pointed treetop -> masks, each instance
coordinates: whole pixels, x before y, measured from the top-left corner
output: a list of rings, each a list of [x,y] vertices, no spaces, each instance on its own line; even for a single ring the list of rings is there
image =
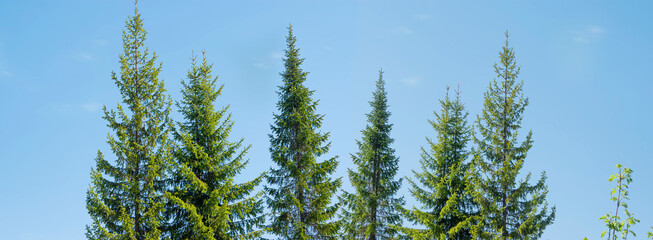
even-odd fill
[[[385,85],[386,81],[383,78],[383,70],[382,67],[379,71],[379,77],[376,82],[376,88],[374,92],[373,93],[373,100],[369,102],[373,108],[374,109],[378,109],[383,112],[386,112],[387,106],[387,93],[385,89]],[[390,114],[388,111],[387,114],[386,119]],[[377,110],[372,110],[375,111]]]
[[[460,89],[460,84],[458,84],[456,89],[454,91],[456,99],[457,100],[459,100],[461,95],[462,95],[462,91]],[[450,86],[447,85],[446,88],[446,93],[445,97],[448,98],[449,98],[449,94]]]
[[[287,26],[288,31],[288,35],[286,39],[286,41],[289,47],[289,49],[294,49],[294,45],[296,41],[296,37],[293,35],[293,31],[292,27],[293,27],[291,23],[290,22],[288,28]]]
[[[509,37],[510,35],[508,30],[506,30],[504,34],[505,34],[506,39],[505,42],[506,46],[510,45],[509,44]]]
[[[515,81],[520,72],[520,66],[517,65],[515,58],[515,54],[513,48],[509,44],[509,37],[510,35],[507,29],[505,33],[506,40],[505,38],[505,44],[499,52],[499,63],[494,64],[495,73],[497,73],[497,77],[501,78],[508,81],[508,85],[512,85]]]
[[[382,68],[380,68],[379,73],[379,77],[376,83],[378,89],[384,89],[385,81],[383,78],[383,74],[384,72]]]
[[[134,12],[136,16],[138,13],[138,8],[137,3],[138,5],[138,0],[134,0]]]

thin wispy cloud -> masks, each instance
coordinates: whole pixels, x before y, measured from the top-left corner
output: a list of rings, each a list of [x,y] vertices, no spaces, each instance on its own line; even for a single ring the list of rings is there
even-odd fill
[[[413,13],[412,18],[423,21],[427,20],[431,18],[431,16],[427,14],[414,14]]]
[[[108,41],[105,39],[97,39],[92,42],[96,45],[103,46],[108,44]]]
[[[588,28],[587,31],[594,34],[600,34],[605,32],[605,29],[602,28],[597,26],[592,26]]]
[[[75,57],[80,60],[88,61],[93,60],[93,56],[91,54],[83,52],[84,53],[78,53]]]
[[[392,33],[402,35],[407,35],[412,34],[412,30],[406,27],[397,27],[395,28],[391,29]]]
[[[265,57],[252,57],[253,61],[252,65],[257,68],[262,69],[269,69],[271,65],[275,63],[276,62],[280,62],[284,55],[282,52],[278,52],[274,51],[276,52],[272,52],[268,53]]]
[[[253,62],[253,66],[261,69],[269,69],[269,66],[263,63],[259,62],[255,62],[254,64]]]
[[[586,37],[577,36],[573,36],[575,37],[572,37],[572,41],[573,40],[580,43],[587,43],[589,42]]]
[[[102,105],[98,103],[94,102],[90,102],[81,105],[80,108],[88,112],[96,112],[102,108]]]
[[[5,77],[13,77],[14,75],[13,73],[8,70],[7,71],[7,66],[3,64],[4,62],[4,56],[2,55],[0,55],[0,76]],[[2,42],[0,42],[0,47],[2,44]]]
[[[284,54],[281,52],[272,52],[269,54],[269,58],[273,60],[279,60],[283,58]]]
[[[333,51],[336,49],[334,47],[327,45],[328,46],[324,46],[324,49],[328,51]]]
[[[572,40],[579,43],[583,43],[585,44],[605,34],[606,32],[607,31],[603,28],[598,26],[590,26],[580,31],[574,32],[572,35]]]
[[[92,113],[97,112],[102,109],[103,105],[100,104],[96,102],[89,102],[81,104],[59,103],[55,103],[50,106],[51,109],[56,112],[61,113],[67,113],[65,114],[80,112],[80,111]]]
[[[413,87],[413,86],[417,86],[420,82],[420,79],[415,77],[411,78],[405,78],[401,80],[405,85]]]

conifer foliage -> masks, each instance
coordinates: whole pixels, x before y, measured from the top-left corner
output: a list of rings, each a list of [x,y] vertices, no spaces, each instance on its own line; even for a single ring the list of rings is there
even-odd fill
[[[549,212],[546,196],[548,192],[545,182],[546,176],[545,171],[534,186],[529,183],[532,174],[527,174],[524,179],[518,180],[519,174],[522,168],[528,152],[532,145],[532,131],[527,134],[524,141],[519,143],[518,138],[524,111],[529,102],[523,95],[523,81],[517,81],[520,68],[516,64],[514,51],[509,45],[507,31],[505,44],[500,52],[500,62],[494,65],[495,72],[500,81],[494,80],[484,94],[484,107],[481,114],[477,118],[478,135],[474,136],[474,141],[477,147],[474,158],[477,174],[474,183],[476,187],[474,197],[480,208],[480,222],[472,228],[474,237],[484,239],[536,239],[540,237],[545,228],[553,222],[555,215],[555,207]]]
[[[92,183],[87,192],[86,206],[93,223],[87,227],[86,235],[88,239],[160,239],[164,207],[163,190],[166,170],[169,165],[171,153],[171,143],[168,137],[172,122],[169,117],[171,101],[166,92],[163,82],[159,80],[158,75],[161,70],[161,64],[156,64],[157,54],[150,55],[144,43],[146,34],[140,14],[135,10],[134,16],[128,18],[122,39],[124,51],[120,56],[120,75],[111,74],[122,96],[122,104],[118,104],[116,110],[108,110],[104,106],[104,117],[114,134],[109,134],[107,142],[116,157],[115,161],[108,161],[99,150],[96,159],[96,167],[91,170]]]
[[[313,99],[313,91],[304,86],[308,73],[304,71],[292,27],[288,26],[282,83],[278,88],[277,108],[269,137],[271,158],[275,165],[270,172],[239,184],[234,179],[246,168],[249,146],[241,139],[232,142],[229,138],[234,123],[227,106],[217,109],[214,105],[223,88],[204,55],[199,64],[193,55],[186,81],[182,81],[182,100],[176,103],[183,118],[175,131],[170,115],[172,102],[158,76],[162,66],[145,46],[146,34],[141,16],[135,7],[134,16],[128,17],[122,36],[123,52],[120,56],[120,73],[111,75],[123,99],[115,109],[102,108],[110,131],[107,142],[116,159],[109,160],[98,150],[86,199],[86,207],[93,222],[86,227],[86,238],[93,239],[157,240],[162,239],[259,239],[267,231],[281,239],[303,240],[322,239],[354,239],[367,240],[408,238],[421,239],[538,239],[555,218],[555,207],[549,209],[546,197],[548,192],[545,171],[535,184],[531,184],[531,174],[519,175],[532,143],[532,132],[528,132],[522,142],[518,141],[524,111],[529,102],[523,93],[523,81],[517,79],[520,71],[506,31],[506,40],[494,69],[497,77],[492,81],[484,95],[484,108],[475,123],[477,134],[473,135],[473,128],[467,124],[467,113],[457,91],[454,100],[447,95],[440,102],[442,109],[430,123],[436,133],[437,141],[427,138],[428,147],[421,149],[421,172],[414,171],[415,181],[409,179],[411,193],[420,204],[420,208],[404,209],[404,198],[396,196],[403,180],[396,177],[399,163],[392,145],[390,115],[383,71],[380,71],[361,141],[356,141],[358,151],[350,156],[357,169],[347,170],[354,192],[342,192],[338,202],[333,202],[342,180],[332,177],[338,165],[337,156],[326,158],[330,149],[329,134],[320,130],[324,116],[316,111],[318,101]],[[608,227],[608,238],[627,237],[637,220],[626,210],[631,169],[621,169],[611,180],[618,179],[617,210],[624,209],[625,221],[615,214],[602,217]],[[403,216],[423,228],[415,229],[401,226]],[[264,178],[267,183],[261,192],[254,192]],[[474,150],[467,150],[468,142],[473,139]],[[264,214],[265,202],[270,213]],[[268,215],[271,221],[264,225]],[[334,219],[339,212],[341,219]]]
[[[450,99],[447,87],[447,93],[444,100],[440,100],[441,113],[434,112],[435,121],[429,120],[430,125],[436,132],[436,143],[431,139],[427,138],[428,148],[421,148],[421,172],[413,171],[416,181],[409,179],[411,193],[423,207],[419,209],[415,208],[405,211],[407,218],[418,225],[425,227],[425,229],[413,229],[403,228],[407,235],[412,239],[471,239],[470,229],[472,217],[477,210],[472,198],[470,177],[468,173],[470,168],[469,159],[470,153],[467,149],[467,145],[471,138],[471,128],[467,123],[467,113],[460,98],[460,92],[456,91],[455,99]]]
[[[395,150],[391,146],[394,140],[389,136],[392,126],[389,122],[390,112],[388,111],[387,94],[383,77],[383,72],[379,70],[379,77],[376,83],[376,89],[373,94],[373,99],[370,103],[372,109],[370,113],[366,114],[368,123],[364,130],[362,140],[356,142],[358,146],[358,152],[351,155],[353,161],[356,166],[355,170],[348,169],[350,181],[355,189],[353,193],[344,192],[342,196],[343,206],[342,215],[344,222],[344,239],[367,239],[371,240],[382,239],[395,239],[397,234],[396,227],[402,221],[398,209],[404,202],[403,198],[396,197],[397,192],[401,185],[401,180],[394,179],[398,169],[398,158],[394,154]]]
[[[234,183],[234,177],[244,169],[248,161],[244,158],[250,146],[243,146],[243,139],[233,142],[228,140],[233,124],[227,106],[216,111],[213,103],[221,93],[224,85],[217,85],[218,77],[212,77],[212,65],[208,64],[203,54],[202,62],[197,64],[193,55],[192,65],[187,74],[187,82],[182,82],[182,100],[176,104],[185,121],[178,123],[179,129],[174,135],[181,146],[175,150],[174,169],[171,180],[171,190],[166,196],[172,201],[169,212],[171,217],[170,235],[172,239],[250,239],[263,235],[260,227],[264,220],[263,211],[262,193],[249,197],[249,196],[262,179],[262,175],[246,183]]]
[[[266,178],[268,184],[265,188],[267,195],[268,208],[271,212],[270,232],[282,239],[302,240],[307,239],[335,239],[338,231],[338,223],[332,220],[338,209],[338,205],[330,202],[341,184],[341,179],[332,179],[331,175],[336,169],[338,163],[335,156],[319,163],[317,159],[328,152],[330,144],[328,140],[329,134],[318,132],[324,116],[316,113],[317,102],[311,98],[313,92],[303,85],[308,73],[300,69],[304,59],[299,57],[299,49],[295,46],[296,40],[292,30],[292,26],[288,26],[289,33],[286,39],[287,45],[284,58],[285,70],[281,75],[284,83],[278,89],[279,99],[277,107],[280,112],[274,115],[274,123],[271,127],[272,132],[269,136],[271,157],[277,168],[272,169]]]

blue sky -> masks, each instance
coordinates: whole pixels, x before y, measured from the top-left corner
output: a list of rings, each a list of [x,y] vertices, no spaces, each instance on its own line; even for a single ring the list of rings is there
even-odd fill
[[[329,155],[339,155],[341,163],[335,176],[345,176],[347,167],[353,167],[348,154],[355,152],[355,139],[360,139],[378,70],[382,67],[385,72],[396,152],[400,159],[399,176],[411,176],[410,170],[419,168],[419,150],[434,133],[427,122],[439,108],[438,100],[444,96],[446,86],[460,86],[472,122],[482,109],[482,95],[494,76],[492,66],[504,41],[504,31],[509,30],[530,105],[526,109],[522,132],[533,131],[534,144],[527,158],[523,172],[548,172],[549,204],[558,207],[556,222],[547,228],[542,239],[598,239],[604,228],[598,217],[615,210],[608,194],[613,185],[606,180],[616,169],[615,164],[622,163],[634,169],[630,208],[641,221],[634,229],[641,239],[653,223],[652,192],[653,174],[653,130],[651,126],[653,95],[653,17],[650,13],[653,3],[648,1],[481,1],[477,2],[425,1],[232,1],[142,1],[138,4],[148,33],[147,47],[158,54],[163,66],[161,77],[173,99],[179,99],[180,82],[189,66],[191,53],[204,50],[225,88],[216,105],[230,105],[235,123],[231,138],[243,138],[252,145],[245,179],[270,168],[268,133],[277,98],[275,87],[281,83],[282,57],[287,24],[292,23],[305,61],[304,69],[310,72],[307,83],[320,101],[318,112],[326,114],[322,130],[331,132],[332,147]],[[101,106],[114,108],[120,97],[110,75],[111,71],[119,71],[118,56],[122,51],[121,34],[126,18],[133,13],[132,1],[1,1],[0,6],[0,180],[0,231],[5,239],[84,239],[84,226],[90,221],[85,208],[85,193],[90,182],[89,173],[98,149],[109,155],[106,137],[109,131],[101,117]],[[411,206],[415,203],[404,185],[400,192]]]

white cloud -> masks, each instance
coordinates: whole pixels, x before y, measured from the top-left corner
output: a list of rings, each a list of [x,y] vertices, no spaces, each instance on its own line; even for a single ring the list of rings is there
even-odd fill
[[[421,79],[417,78],[413,77],[414,78],[406,78],[401,80],[405,85],[410,86],[415,86],[419,84],[420,80]]]
[[[426,14],[413,14],[412,17],[418,20],[424,21],[430,19],[431,17],[430,15]]]
[[[602,28],[597,26],[592,26],[588,28],[587,31],[594,34],[600,34],[605,32],[605,29]]]
[[[397,27],[393,29],[392,30],[392,31],[394,34],[407,35],[412,33],[412,30],[406,27]]]
[[[265,64],[260,62],[256,62],[252,64],[254,65],[252,66],[262,69],[270,69],[268,68],[270,67]]]
[[[605,34],[606,30],[605,29],[598,26],[590,26],[580,31],[574,32],[572,34],[572,39],[573,41],[586,44],[595,39]]]
[[[254,57],[250,58],[253,60],[252,66],[262,69],[269,69],[272,64],[276,63],[280,63],[284,55],[282,52],[269,52],[266,56],[260,57]]]
[[[328,51],[333,51],[336,49],[334,47],[327,45],[323,47],[325,48],[324,49]]]
[[[4,59],[2,54],[0,54],[0,76],[9,77],[13,77],[14,75],[13,73],[8,70],[7,69],[7,65],[4,64],[5,61],[3,61]],[[1,41],[0,43],[0,47],[2,45]]]
[[[589,41],[588,42],[587,38],[579,36],[574,36],[576,37],[572,37],[572,41],[573,40],[577,42],[584,43],[588,43]]]
[[[104,39],[97,39],[92,42],[95,44],[101,46],[107,45],[108,43],[108,41]]]
[[[76,58],[82,60],[88,61],[93,60],[93,56],[87,53],[83,52],[84,53],[80,53],[76,55]]]
[[[269,54],[269,58],[271,58],[273,60],[279,60],[283,58],[284,54],[280,52],[272,52]]]
[[[80,107],[84,110],[90,112],[95,112],[101,109],[102,105],[98,103],[94,102],[91,102],[83,104]]]

